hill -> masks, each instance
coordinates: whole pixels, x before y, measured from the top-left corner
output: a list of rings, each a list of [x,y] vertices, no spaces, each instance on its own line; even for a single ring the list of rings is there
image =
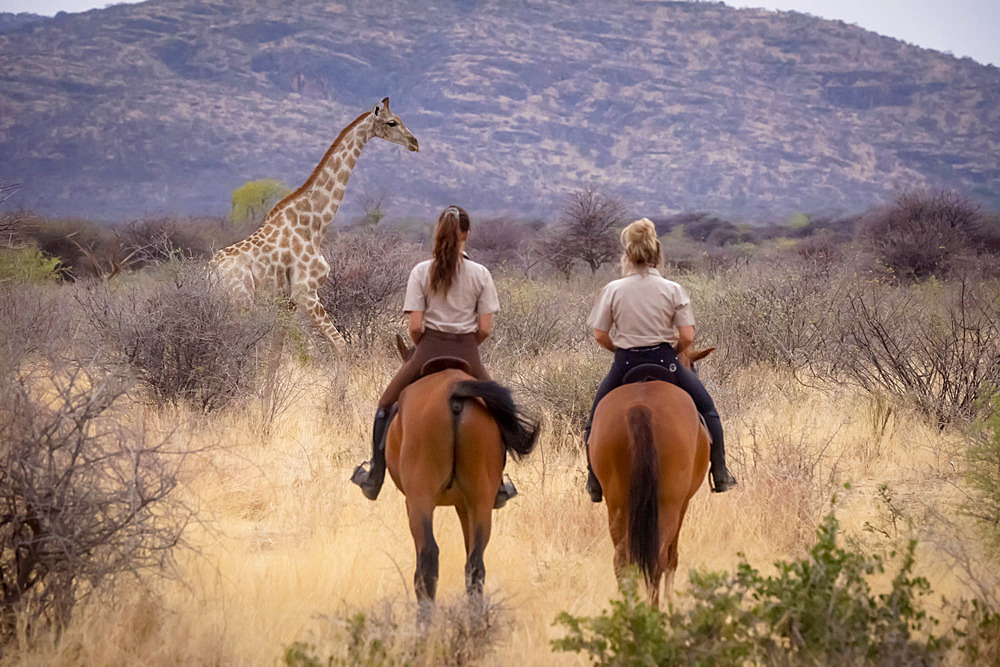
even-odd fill
[[[0,182],[23,184],[7,203],[51,215],[82,215],[109,221],[158,213],[225,212],[232,189],[251,179],[275,177],[294,187],[303,182],[341,128],[385,95],[422,144],[418,155],[378,141],[368,146],[349,185],[342,216],[357,215],[364,192],[383,190],[390,217],[431,217],[448,202],[460,202],[479,213],[549,217],[568,192],[593,181],[625,199],[638,215],[662,216],[686,210],[705,210],[752,220],[805,212],[831,214],[860,211],[902,189],[925,186],[956,188],[1000,207],[1000,70],[893,40],[837,21],[699,2],[593,1],[347,0],[335,5],[321,0],[239,2],[235,0],[151,0],[84,13],[18,21],[12,14],[0,15]]]

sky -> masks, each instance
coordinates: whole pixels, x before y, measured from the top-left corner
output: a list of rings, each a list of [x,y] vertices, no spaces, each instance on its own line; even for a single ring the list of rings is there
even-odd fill
[[[737,7],[760,7],[772,10],[801,12],[828,19],[836,19],[923,47],[951,53],[957,57],[969,57],[981,63],[1000,67],[1000,0],[727,0],[726,4]],[[77,12],[118,3],[103,0],[0,0],[0,12],[29,12],[54,16],[57,11]]]

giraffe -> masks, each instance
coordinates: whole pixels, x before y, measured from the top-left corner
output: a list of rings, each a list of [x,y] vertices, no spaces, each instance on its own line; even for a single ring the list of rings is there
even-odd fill
[[[277,295],[288,298],[293,306],[306,314],[327,341],[338,358],[346,356],[346,343],[319,300],[318,290],[328,277],[330,268],[321,251],[321,244],[342,200],[347,182],[366,143],[374,136],[403,146],[412,151],[419,151],[418,141],[390,109],[387,97],[371,111],[365,112],[343,129],[304,184],[275,205],[266,216],[263,225],[247,238],[220,250],[213,256],[212,265],[222,280],[248,302],[257,290],[266,288],[275,290]]]

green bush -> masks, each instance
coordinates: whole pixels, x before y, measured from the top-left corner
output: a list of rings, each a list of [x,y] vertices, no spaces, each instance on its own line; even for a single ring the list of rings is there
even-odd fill
[[[660,612],[638,600],[635,583],[624,586],[622,602],[612,602],[612,613],[590,619],[561,614],[556,621],[567,626],[570,634],[552,643],[556,650],[586,652],[596,665],[645,664],[699,664],[740,665],[748,661],[763,664],[906,664],[934,662],[941,658],[947,643],[930,633],[936,622],[918,606],[918,598],[929,591],[927,580],[913,576],[915,541],[911,541],[903,552],[901,565],[889,592],[873,596],[867,578],[885,571],[882,557],[837,547],[838,522],[831,512],[817,531],[817,541],[807,557],[793,562],[776,562],[777,575],[764,576],[743,558],[734,574],[691,572],[690,581],[691,609]]]
[[[39,284],[58,279],[59,275],[60,261],[56,258],[47,256],[36,248],[29,246],[0,249],[0,283]]]
[[[1000,391],[990,388],[980,402],[980,412],[985,416],[977,423],[976,434],[966,452],[966,466],[965,477],[971,491],[971,501],[962,506],[962,511],[977,522],[984,541],[995,557],[1000,557]]]
[[[230,217],[235,222],[248,222],[261,218],[268,213],[272,206],[292,191],[276,179],[262,179],[248,182],[238,188],[234,189],[232,193],[232,206]]]

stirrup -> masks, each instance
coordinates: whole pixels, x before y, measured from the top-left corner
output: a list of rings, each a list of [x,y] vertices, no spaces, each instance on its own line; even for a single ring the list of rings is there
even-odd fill
[[[721,482],[716,480],[714,475],[710,470],[709,477],[710,488],[712,493],[723,493],[738,485],[737,481],[733,475],[726,468],[725,475]]]
[[[384,480],[378,481],[372,480],[371,471],[365,467],[371,462],[366,462],[357,466],[349,480],[360,487],[364,496],[370,500],[376,500],[378,496]]]
[[[592,502],[595,503],[600,503],[603,499],[603,492],[599,481],[596,477],[592,470],[588,468],[588,475],[586,483],[586,489]]]
[[[518,493],[513,483],[507,475],[507,479],[501,483],[495,498],[493,509],[500,509],[512,498],[518,495]]]

